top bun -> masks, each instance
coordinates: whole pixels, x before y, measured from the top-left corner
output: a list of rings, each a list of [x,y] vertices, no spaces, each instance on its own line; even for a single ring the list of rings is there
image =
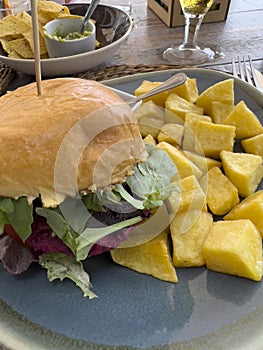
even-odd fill
[[[0,135],[0,196],[16,198],[26,195],[30,201],[40,196],[45,207],[57,206],[66,196],[73,196],[79,191],[91,191],[125,181],[126,177],[131,174],[132,169],[137,162],[144,160],[146,156],[145,147],[136,122],[128,105],[114,92],[109,88],[95,81],[73,78],[59,78],[42,81],[42,94],[38,96],[35,82],[8,93],[0,98],[0,114],[1,118]]]

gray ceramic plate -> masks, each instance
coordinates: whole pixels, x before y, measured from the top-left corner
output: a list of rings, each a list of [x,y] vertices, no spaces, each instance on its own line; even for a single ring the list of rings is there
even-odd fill
[[[35,266],[23,275],[15,277],[10,275],[0,267],[0,344],[12,350],[41,350],[110,349],[119,350],[136,348],[165,349],[210,350],[222,349],[226,350],[263,349],[263,284],[236,277],[212,272],[202,268],[177,269],[179,284],[166,283],[113,264],[107,254],[102,256],[91,258],[86,264],[94,286],[93,290],[99,297],[90,301],[83,298],[81,292],[70,281],[49,283],[46,278],[46,272]],[[236,100],[244,100],[263,123],[263,95],[246,84],[236,80],[235,85]],[[117,79],[105,82],[108,85],[131,94],[143,79],[164,80],[171,76],[176,71],[165,71]],[[201,69],[183,70],[191,77],[196,77],[200,91],[220,80],[228,78],[227,74]]]

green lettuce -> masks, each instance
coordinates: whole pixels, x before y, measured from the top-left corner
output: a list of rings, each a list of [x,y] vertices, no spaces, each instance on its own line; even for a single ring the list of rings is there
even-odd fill
[[[162,206],[164,200],[169,197],[174,189],[171,186],[171,178],[175,175],[177,170],[166,152],[156,149],[152,146],[147,146],[148,158],[146,162],[138,164],[134,171],[133,176],[129,177],[126,182],[134,196],[142,199],[144,208],[149,209]]]
[[[90,290],[91,285],[87,274],[86,274],[80,261],[87,258],[90,250],[94,244],[102,238],[118,230],[137,224],[142,220],[142,216],[137,216],[131,219],[125,220],[113,225],[96,228],[89,227],[89,221],[93,212],[106,212],[108,207],[121,205],[125,202],[137,210],[150,209],[161,206],[166,198],[170,196],[174,188],[171,187],[171,178],[175,175],[177,170],[170,158],[164,151],[158,150],[151,146],[147,146],[148,156],[146,162],[140,163],[135,166],[133,170],[133,175],[127,178],[126,183],[121,185],[115,185],[112,190],[107,189],[95,193],[85,194],[77,194],[75,198],[67,198],[59,207],[53,208],[44,208],[40,206],[34,209],[37,214],[45,218],[53,233],[58,237],[70,248],[73,253],[74,257],[70,257],[59,253],[52,253],[44,254],[39,257],[39,263],[48,270],[48,276],[49,280],[69,278],[73,280],[83,291],[84,295],[92,299],[95,295]],[[16,200],[8,198],[0,198],[0,228],[3,230],[5,224],[11,224],[23,242],[31,235],[31,226],[33,222],[33,206],[29,204],[26,197],[21,197]]]
[[[41,266],[47,270],[47,276],[50,282],[56,279],[62,281],[67,278],[73,281],[83,292],[84,297],[89,297],[91,300],[97,296],[90,290],[92,286],[88,273],[85,271],[81,262],[77,262],[74,258],[62,253],[44,253],[39,258],[39,262]]]
[[[126,228],[139,223],[143,219],[139,216],[124,221],[111,225],[98,228],[88,228],[81,233],[75,240],[76,244],[76,250],[75,254],[77,261],[86,259],[93,245],[101,239],[106,236],[118,230]]]
[[[23,242],[31,235],[31,226],[33,222],[33,208],[32,204],[29,204],[26,197],[21,197],[17,199],[7,198],[0,198],[0,226],[1,232],[3,232],[5,224],[11,224],[14,229],[21,238]]]
[[[137,216],[131,219],[125,220],[119,223],[107,226],[96,228],[87,227],[83,230],[79,232],[75,232],[69,224],[67,220],[63,217],[62,213],[60,213],[48,208],[36,208],[36,212],[40,215],[46,218],[48,224],[51,229],[72,251],[77,261],[83,260],[87,258],[90,250],[94,244],[102,238],[116,231],[130,226],[140,222],[142,218]],[[89,212],[87,215],[87,222],[91,215]]]

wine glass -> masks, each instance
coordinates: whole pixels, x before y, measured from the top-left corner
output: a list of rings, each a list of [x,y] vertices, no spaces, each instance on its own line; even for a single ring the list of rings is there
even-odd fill
[[[185,26],[184,41],[179,45],[175,45],[168,48],[164,51],[163,56],[164,59],[175,63],[187,65],[195,65],[202,64],[214,59],[218,58],[222,55],[218,46],[212,47],[206,47],[203,45],[198,45],[197,42],[199,31],[204,17],[212,5],[215,0],[179,0],[185,19]]]

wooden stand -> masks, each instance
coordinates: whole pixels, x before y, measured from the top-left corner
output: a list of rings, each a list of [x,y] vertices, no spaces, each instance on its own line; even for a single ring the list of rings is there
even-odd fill
[[[169,27],[175,27],[184,25],[184,18],[179,1],[177,0],[147,0],[147,4],[150,9]],[[232,0],[215,0],[215,1],[211,8],[206,15],[203,22],[205,23],[212,22],[217,22],[226,20],[229,8],[230,2]]]

